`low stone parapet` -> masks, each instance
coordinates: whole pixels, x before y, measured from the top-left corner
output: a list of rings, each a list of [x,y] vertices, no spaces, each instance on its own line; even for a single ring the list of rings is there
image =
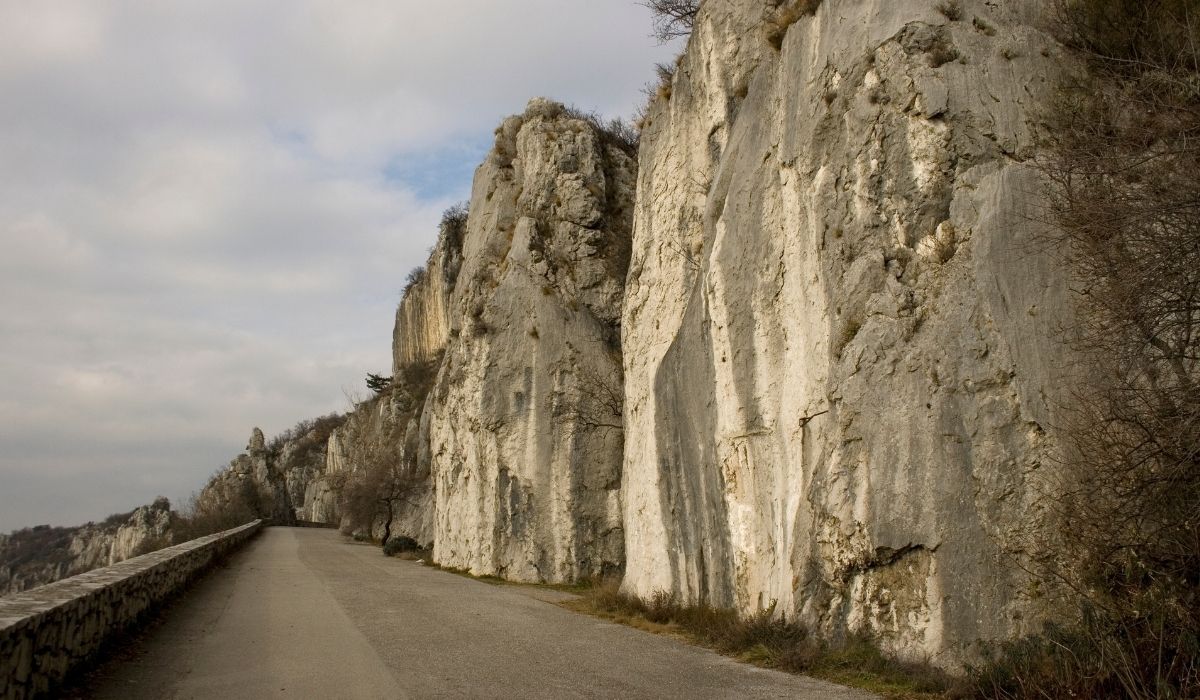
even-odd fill
[[[5,598],[0,598],[0,700],[23,700],[49,695],[71,672],[93,658],[107,640],[128,629],[154,607],[182,589],[212,563],[252,537],[263,526],[262,520],[167,548]]]

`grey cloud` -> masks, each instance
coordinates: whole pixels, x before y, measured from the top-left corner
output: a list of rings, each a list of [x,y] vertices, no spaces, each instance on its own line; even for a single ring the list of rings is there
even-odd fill
[[[521,110],[527,98],[542,94],[614,115],[631,114],[655,64],[679,48],[657,46],[648,37],[649,17],[633,0],[462,0],[452,3],[381,0],[216,0],[202,3],[66,0],[0,4],[0,240],[0,531],[38,522],[74,523],[132,507],[160,493],[179,499],[242,447],[252,425],[274,433],[305,417],[347,407],[344,392],[359,391],[364,373],[388,369],[392,312],[407,271],[424,259],[440,210],[466,195],[474,162],[501,116]]]

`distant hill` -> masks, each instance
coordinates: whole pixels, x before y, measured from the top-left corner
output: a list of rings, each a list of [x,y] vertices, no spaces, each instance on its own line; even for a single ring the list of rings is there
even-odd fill
[[[100,567],[107,566],[174,543],[174,519],[168,499],[160,498],[150,504],[126,513],[115,514],[100,522],[74,527],[58,527],[43,525],[15,531],[8,535],[0,535],[0,595],[11,595]]]

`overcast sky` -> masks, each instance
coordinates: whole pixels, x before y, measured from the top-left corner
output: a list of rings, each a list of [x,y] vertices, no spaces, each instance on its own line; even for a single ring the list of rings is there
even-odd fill
[[[389,372],[392,316],[404,278],[426,256],[440,211],[468,194],[471,176],[502,116],[521,111],[529,97],[542,94],[611,116],[631,115],[656,64],[678,49],[650,39],[650,17],[634,0],[136,0],[0,0],[0,532],[38,523],[75,524],[132,508],[162,494],[178,502],[241,450],[255,424],[271,435],[304,418],[347,408],[346,392],[362,391],[366,371]]]

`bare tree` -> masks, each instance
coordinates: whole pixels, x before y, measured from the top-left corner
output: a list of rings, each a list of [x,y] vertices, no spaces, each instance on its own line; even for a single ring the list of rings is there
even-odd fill
[[[343,515],[349,519],[351,527],[372,530],[377,522],[383,521],[383,532],[381,544],[386,544],[391,537],[393,525],[401,507],[417,485],[417,480],[413,479],[401,462],[397,449],[384,449],[374,454],[347,478],[341,493],[341,508]]]
[[[654,12],[654,36],[659,40],[665,42],[676,38],[685,37],[691,33],[700,4],[701,0],[647,0],[641,4]]]
[[[615,344],[610,333],[620,330],[596,324],[580,341],[594,350],[601,350],[606,361],[612,364],[607,369],[603,363],[585,361],[577,357],[563,373],[568,389],[549,396],[549,400],[553,422],[570,431],[623,431],[624,386],[618,335]]]
[[[594,431],[623,431],[623,387],[619,369],[609,376],[592,366],[581,364],[573,369],[578,395],[576,399],[568,404],[561,406],[556,416],[560,422],[573,424],[575,427]]]

